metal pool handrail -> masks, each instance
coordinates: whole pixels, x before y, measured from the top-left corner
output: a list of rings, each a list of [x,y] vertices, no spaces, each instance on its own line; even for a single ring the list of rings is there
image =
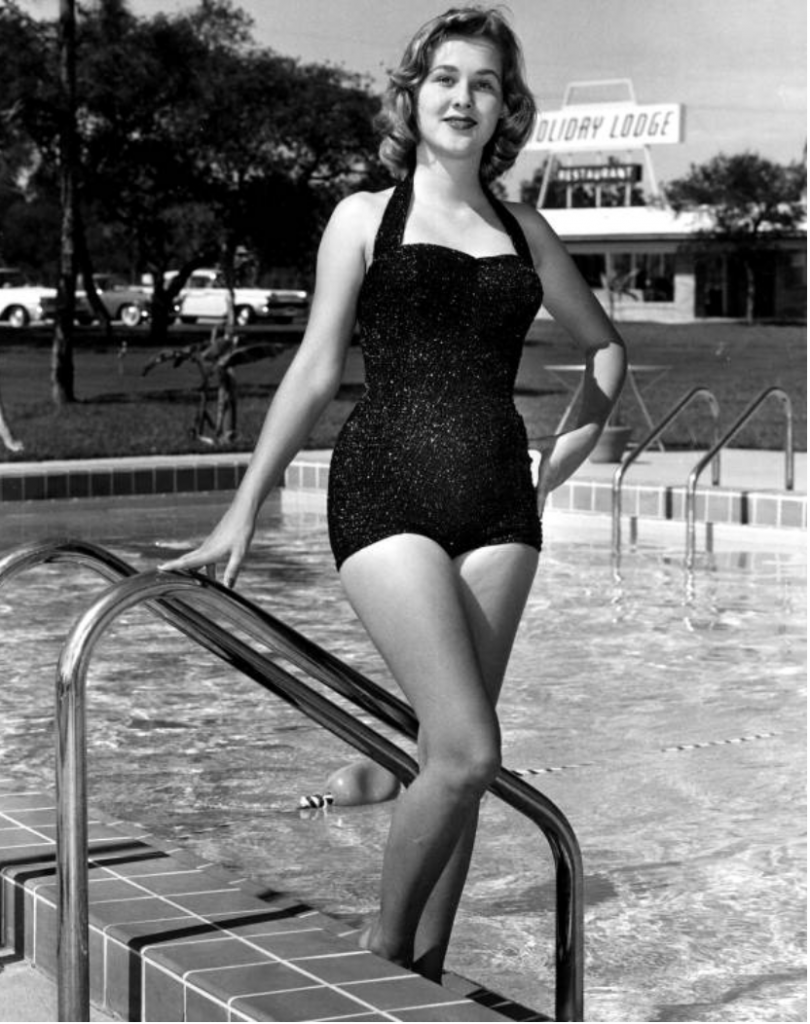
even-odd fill
[[[0,560],[0,583],[23,569],[43,561],[74,560],[96,569],[108,578],[119,574],[129,577],[105,591],[74,626],[64,646],[57,671],[57,827],[59,1020],[89,1020],[88,917],[87,909],[86,688],[86,674],[94,645],[117,615],[140,602],[153,602],[152,607],[179,629],[408,782],[416,772],[415,763],[403,751],[206,616],[187,606],[176,594],[192,596],[256,640],[272,646],[336,690],[399,731],[415,739],[417,722],[408,706],[239,595],[202,576],[135,572],[130,566],[96,545],[68,540],[24,545]],[[557,889],[555,1020],[580,1022],[583,1018],[584,918],[583,870],[578,842],[569,822],[551,801],[508,770],[502,769],[490,790],[541,828],[555,858]]]
[[[612,553],[615,559],[621,554],[621,504],[623,479],[629,468],[660,436],[663,432],[692,401],[699,397],[705,397],[709,404],[714,423],[714,443],[719,439],[719,404],[713,392],[706,386],[696,386],[682,397],[644,439],[635,447],[615,470],[612,483]],[[714,457],[713,470],[713,482],[716,486],[720,481],[720,463],[719,453]]]
[[[691,570],[694,565],[696,542],[696,490],[699,477],[707,465],[736,435],[745,424],[759,409],[766,400],[772,396],[778,397],[782,403],[786,419],[785,442],[785,490],[793,491],[794,484],[793,410],[790,396],[782,387],[772,386],[762,391],[743,412],[737,420],[700,460],[691,471],[687,481],[686,496],[686,567]]]

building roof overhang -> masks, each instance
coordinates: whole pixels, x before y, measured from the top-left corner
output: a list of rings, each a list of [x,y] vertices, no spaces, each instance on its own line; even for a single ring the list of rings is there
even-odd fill
[[[708,214],[697,211],[677,214],[671,208],[654,206],[632,206],[628,207],[603,207],[544,209],[540,212],[564,242],[595,240],[665,240],[682,241],[697,231],[711,228],[711,219]]]
[[[645,206],[542,209],[540,212],[563,241],[568,243],[601,241],[608,242],[653,241],[678,243],[685,241],[696,232],[712,230],[713,221],[708,211],[703,210],[685,211],[679,214],[667,206]],[[807,226],[805,221],[796,227],[796,237],[806,236]]]

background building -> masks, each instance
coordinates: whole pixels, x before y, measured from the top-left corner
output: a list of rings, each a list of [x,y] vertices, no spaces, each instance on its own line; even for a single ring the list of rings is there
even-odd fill
[[[630,81],[570,83],[560,110],[541,114],[527,150],[545,154],[537,206],[564,242],[599,299],[617,319],[680,322],[712,317],[742,319],[746,312],[746,279],[741,261],[728,247],[695,245],[694,232],[711,227],[710,216],[697,213],[675,213],[666,203],[653,169],[652,146],[681,144],[685,130],[685,110],[680,104],[637,104]],[[806,320],[806,228],[792,237],[781,237],[759,261],[754,315],[762,319]]]

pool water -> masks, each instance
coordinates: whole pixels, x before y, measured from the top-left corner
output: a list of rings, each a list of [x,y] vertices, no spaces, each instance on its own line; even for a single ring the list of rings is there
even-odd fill
[[[517,642],[501,707],[506,765],[520,770],[564,810],[579,835],[586,871],[586,1021],[805,1021],[805,776],[806,568],[803,552],[759,549],[705,557],[695,574],[685,574],[682,549],[647,544],[624,556],[619,577],[610,563],[607,521],[586,530],[576,518],[559,515],[547,527],[547,545]],[[98,646],[89,677],[90,798],[92,805],[258,880],[296,891],[313,904],[352,923],[374,908],[390,805],[300,812],[299,795],[321,791],[330,772],[354,756],[344,745],[138,608],[124,614]],[[551,859],[540,833],[490,797],[485,800],[480,839],[451,952],[451,967],[544,1012],[552,1007],[554,891]],[[53,668],[67,628],[106,584],[89,571],[44,565],[0,589],[0,774],[25,786],[52,785]],[[272,498],[239,585],[245,594],[384,685],[393,684],[342,596],[319,512],[286,511]],[[70,508],[30,518],[2,537],[4,547],[19,539],[69,533],[102,543],[139,568],[149,568],[203,535],[216,516],[220,498],[161,503],[119,501],[97,516]]]

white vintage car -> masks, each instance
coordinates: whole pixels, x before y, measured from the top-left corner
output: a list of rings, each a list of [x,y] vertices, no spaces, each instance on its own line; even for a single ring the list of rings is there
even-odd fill
[[[244,287],[238,285],[234,290],[234,312],[236,321],[240,326],[259,320],[272,320],[278,322],[290,322],[306,313],[308,306],[308,293],[304,290]],[[227,314],[229,294],[221,271],[213,269],[199,269],[192,273],[180,294],[177,309],[178,315],[182,323],[193,323],[200,319],[224,319]]]
[[[27,326],[30,322],[37,322],[53,317],[57,293],[56,289],[29,283],[21,270],[0,267],[0,322],[19,328]]]

